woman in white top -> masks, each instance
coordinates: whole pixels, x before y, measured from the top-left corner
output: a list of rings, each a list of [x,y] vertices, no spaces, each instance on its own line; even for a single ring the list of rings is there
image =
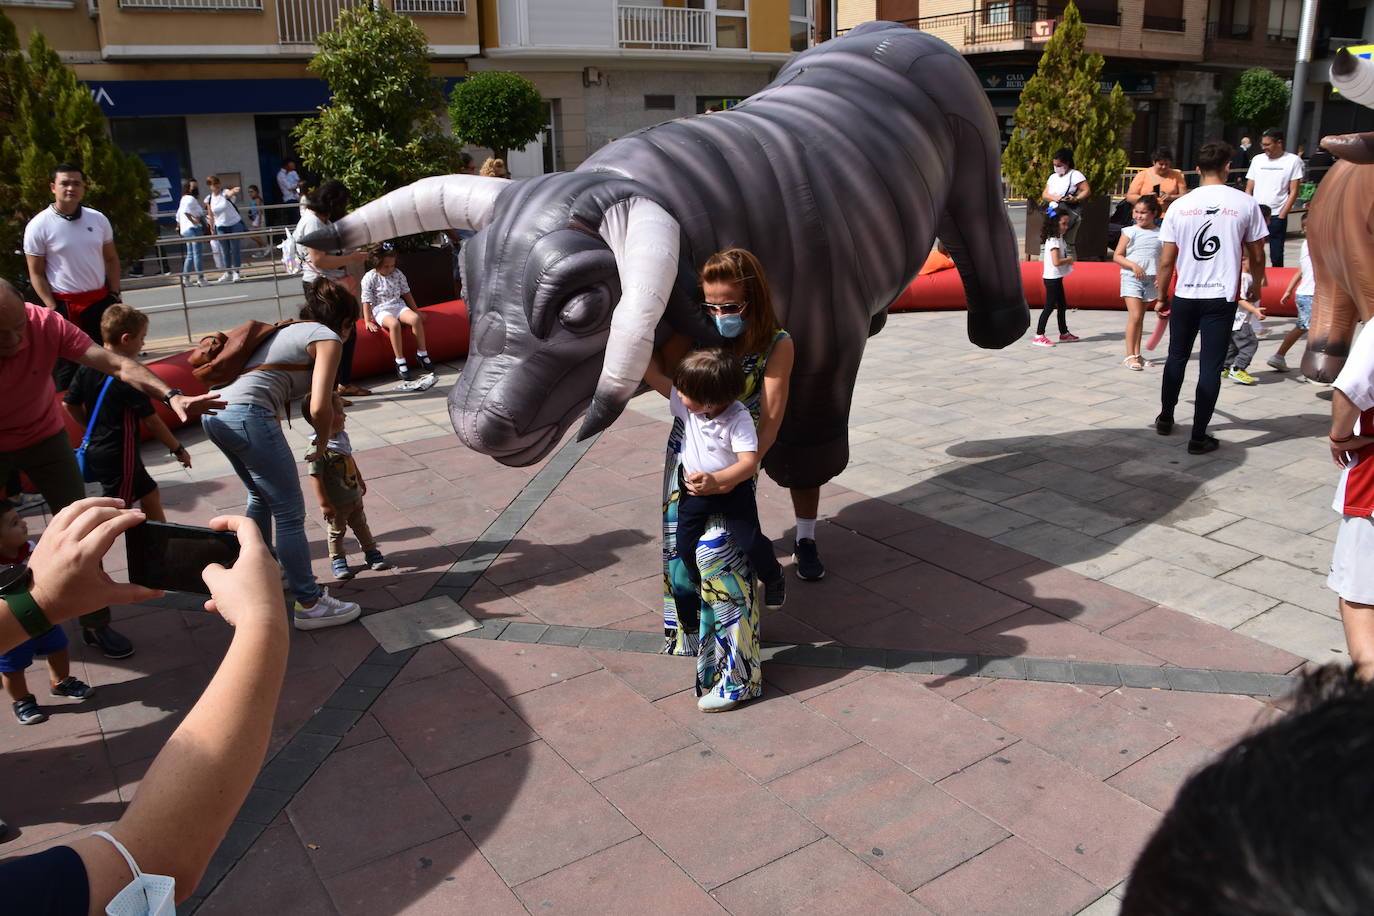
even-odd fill
[[[1126,356],[1123,361],[1130,370],[1141,371],[1146,367],[1140,349],[1146,307],[1159,299],[1156,284],[1156,267],[1162,244],[1159,236],[1158,221],[1163,213],[1159,199],[1152,195],[1142,195],[1133,208],[1134,225],[1124,228],[1114,253],[1113,260],[1121,267],[1120,292],[1128,311],[1125,339]]]
[[[343,182],[331,179],[323,182],[304,199],[300,219],[293,234],[298,238],[342,217],[347,211],[350,194]],[[315,249],[305,248],[305,256],[301,260],[303,280],[307,293],[313,281],[322,278],[330,279],[343,285],[356,297],[361,293],[358,278],[348,274],[347,267],[367,261],[368,253],[361,250],[346,253],[342,251],[327,252]],[[351,334],[345,341],[336,381],[338,393],[344,397],[370,395],[372,391],[351,383],[351,369],[356,340]]]
[[[1074,168],[1073,151],[1066,147],[1055,153],[1052,160],[1053,170],[1047,181],[1041,196],[1046,206],[1047,215],[1052,218],[1068,211],[1073,217],[1069,230],[1063,236],[1069,248],[1073,247],[1080,222],[1078,206],[1091,195],[1091,189],[1083,173]]]
[[[207,178],[210,231],[212,235],[228,235],[245,231],[242,218],[233,200],[240,192],[240,187],[224,189],[217,175],[211,175]],[[242,263],[241,252],[242,238],[227,238],[214,243],[220,248],[226,272],[215,282],[242,282],[239,270]]]
[[[194,239],[206,234],[206,217],[205,210],[197,196],[197,186],[195,180],[191,179],[183,183],[183,194],[180,200],[176,216],[180,236],[185,239]],[[185,246],[186,252],[184,260],[182,281],[183,285],[205,286],[205,281],[202,267],[203,243],[196,241],[188,241]],[[196,276],[194,282],[189,278],[193,271]]]

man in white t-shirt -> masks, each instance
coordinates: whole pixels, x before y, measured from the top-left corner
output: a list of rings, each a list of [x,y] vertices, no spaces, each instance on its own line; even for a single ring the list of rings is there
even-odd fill
[[[276,176],[276,180],[282,204],[298,204],[300,195],[301,179],[297,171],[295,159],[287,158]],[[275,225],[291,225],[295,223],[300,214],[295,211],[284,207],[278,210],[271,211],[275,217],[271,222]]]
[[[1160,231],[1162,247],[1158,263],[1158,289],[1166,295],[1176,268],[1179,279],[1171,302],[1169,351],[1162,376],[1161,411],[1155,421],[1155,431],[1164,436],[1173,431],[1174,413],[1195,339],[1202,335],[1192,434],[1188,443],[1189,454],[1204,454],[1217,450],[1218,440],[1206,433],[1220,390],[1220,376],[1235,316],[1242,249],[1249,257],[1253,282],[1257,288],[1263,286],[1265,222],[1256,199],[1225,184],[1233,149],[1221,140],[1203,144],[1196,159],[1201,178],[1200,187],[1178,199],[1165,215]]]
[[[87,186],[82,168],[65,162],[53,169],[49,179],[54,202],[32,218],[25,228],[23,243],[31,285],[43,305],[65,316],[95,340],[101,340],[100,322],[106,307],[120,301],[120,265],[109,220],[101,212],[81,205]],[[62,359],[53,373],[59,390],[65,390],[76,370],[74,363]]]
[[[1264,130],[1261,141],[1262,153],[1251,161],[1246,177],[1246,193],[1254,196],[1258,203],[1270,207],[1271,213],[1268,227],[1270,243],[1270,262],[1273,267],[1284,267],[1284,247],[1288,214],[1298,198],[1298,189],[1304,173],[1303,161],[1294,154],[1284,152],[1284,133],[1276,128]]]

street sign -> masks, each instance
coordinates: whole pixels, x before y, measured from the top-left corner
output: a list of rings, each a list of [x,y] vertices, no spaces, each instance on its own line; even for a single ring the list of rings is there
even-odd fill
[[[1058,20],[1053,19],[1034,21],[1030,40],[1033,42],[1047,42],[1053,34]]]

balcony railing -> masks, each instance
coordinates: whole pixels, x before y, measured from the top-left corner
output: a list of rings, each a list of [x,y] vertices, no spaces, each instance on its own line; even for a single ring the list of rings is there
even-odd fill
[[[975,10],[924,17],[914,20],[904,20],[905,24],[936,35],[956,46],[966,46],[1028,40],[1032,37],[1035,21],[1058,18],[1062,13],[1063,5],[1016,2],[998,3],[994,2]],[[1119,11],[1104,9],[1083,8],[1079,10],[1085,23],[1114,26],[1120,26]]]
[[[119,6],[123,9],[191,10],[262,10],[261,0],[119,0]]]
[[[466,15],[466,0],[393,0],[393,8],[396,13],[427,15]]]
[[[313,45],[319,35],[332,29],[339,13],[353,4],[357,0],[278,0],[277,9],[279,43],[283,45]]]
[[[713,48],[713,11],[651,6],[620,5],[617,10],[617,37],[620,48],[662,50],[709,50]]]
[[[1143,28],[1151,30],[1181,32],[1186,32],[1186,20],[1181,18],[1155,16],[1146,14],[1143,18]]]
[[[1252,25],[1224,22],[1211,21],[1207,23],[1206,36],[1208,40],[1222,39],[1237,40],[1248,40],[1252,37],[1253,29]]]

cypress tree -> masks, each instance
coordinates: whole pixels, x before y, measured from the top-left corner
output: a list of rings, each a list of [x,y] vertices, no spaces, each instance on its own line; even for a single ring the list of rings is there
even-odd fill
[[[22,53],[13,23],[0,11],[0,180],[0,229],[6,242],[0,252],[0,273],[21,286],[28,276],[22,249],[23,228],[32,217],[53,202],[49,177],[53,167],[66,161],[82,167],[89,185],[83,203],[105,214],[111,222],[121,259],[136,259],[158,236],[156,224],[147,214],[151,190],[148,170],[139,157],[123,153],[108,138],[104,115],[90,93],[36,30],[31,37],[27,57]]]
[[[1072,148],[1076,168],[1083,173],[1095,195],[1110,192],[1129,160],[1121,145],[1122,132],[1134,121],[1130,103],[1117,83],[1109,94],[1101,92],[1100,77],[1105,59],[1098,53],[1083,53],[1086,30],[1076,5],[1069,0],[1051,38],[1047,43],[1034,76],[1025,83],[1014,118],[1014,130],[1002,158],[1003,169],[1016,196],[1037,202],[1052,168],[1053,153],[1064,147]]]

